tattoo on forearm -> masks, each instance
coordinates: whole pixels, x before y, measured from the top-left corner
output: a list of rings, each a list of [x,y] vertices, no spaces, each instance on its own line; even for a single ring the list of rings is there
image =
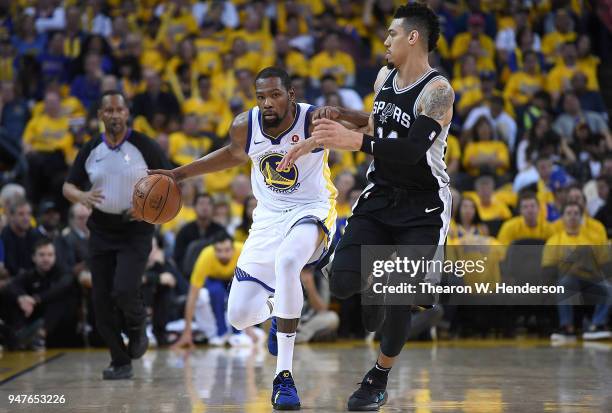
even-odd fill
[[[423,95],[423,114],[424,114],[436,120],[442,120],[450,108],[452,107],[454,99],[454,93],[450,85],[440,85]]]

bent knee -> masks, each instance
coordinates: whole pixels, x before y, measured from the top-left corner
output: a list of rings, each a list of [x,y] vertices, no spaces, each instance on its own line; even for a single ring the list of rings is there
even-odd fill
[[[353,271],[334,270],[333,267],[330,279],[330,290],[335,296],[341,299],[345,299],[361,291],[360,278],[360,274]]]
[[[228,305],[228,320],[231,325],[238,330],[242,330],[250,326],[251,326],[250,318],[251,314],[250,310],[247,306],[239,304]]]

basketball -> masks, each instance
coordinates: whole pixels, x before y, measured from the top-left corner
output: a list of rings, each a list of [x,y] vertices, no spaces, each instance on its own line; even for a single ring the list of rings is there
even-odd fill
[[[178,213],[182,206],[181,192],[175,181],[166,175],[157,174],[146,176],[136,183],[133,194],[133,207],[135,216],[151,224],[163,224],[173,219]]]

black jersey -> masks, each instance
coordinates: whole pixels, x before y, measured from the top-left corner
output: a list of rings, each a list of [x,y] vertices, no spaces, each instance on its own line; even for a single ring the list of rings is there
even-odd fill
[[[424,87],[433,81],[445,78],[432,68],[418,80],[405,88],[399,89],[396,83],[397,70],[393,69],[388,74],[383,84],[376,93],[373,106],[374,130],[375,137],[385,139],[407,138],[410,127],[418,115],[417,109]],[[448,185],[450,180],[446,170],[446,166],[444,158],[448,131],[448,125],[440,133],[426,153],[416,165],[409,165],[400,162],[377,159],[375,155],[367,175],[369,180],[376,184],[412,190],[424,191],[437,190]]]

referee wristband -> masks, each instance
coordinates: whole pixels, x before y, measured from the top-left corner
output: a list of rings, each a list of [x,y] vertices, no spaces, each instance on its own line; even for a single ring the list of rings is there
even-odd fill
[[[375,138],[372,136],[365,134],[363,134],[363,138],[362,143],[360,150],[361,151],[368,154],[373,155],[374,142]]]

